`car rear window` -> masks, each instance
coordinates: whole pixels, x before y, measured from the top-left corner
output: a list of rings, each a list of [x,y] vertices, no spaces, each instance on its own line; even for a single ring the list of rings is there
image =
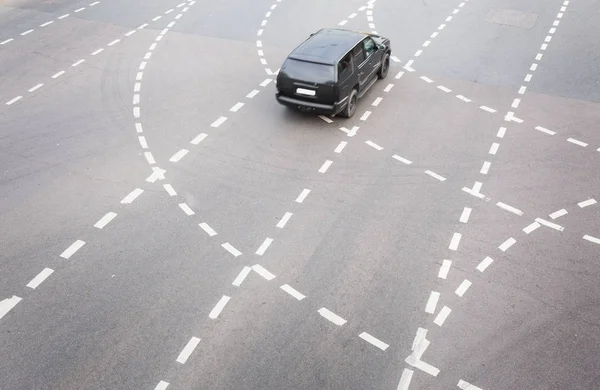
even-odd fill
[[[333,65],[328,65],[303,61],[288,58],[284,64],[282,70],[289,77],[301,81],[321,83],[330,83],[335,81],[335,70]]]

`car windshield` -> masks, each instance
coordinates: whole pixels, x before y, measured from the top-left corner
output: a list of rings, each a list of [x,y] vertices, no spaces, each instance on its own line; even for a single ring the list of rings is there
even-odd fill
[[[334,82],[335,73],[333,65],[328,65],[303,61],[288,58],[285,63],[282,70],[287,74],[287,76],[293,79],[304,81],[320,83],[329,83]]]

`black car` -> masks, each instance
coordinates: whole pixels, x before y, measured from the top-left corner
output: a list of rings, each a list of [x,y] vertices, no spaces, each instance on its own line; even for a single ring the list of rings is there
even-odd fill
[[[278,102],[284,105],[306,111],[333,116],[339,114],[345,117],[352,117],[356,110],[357,102],[379,78],[383,79],[387,76],[391,52],[390,39],[372,34],[340,29],[321,29],[315,33],[293,50],[283,64],[278,74],[276,85],[277,89],[276,98]]]

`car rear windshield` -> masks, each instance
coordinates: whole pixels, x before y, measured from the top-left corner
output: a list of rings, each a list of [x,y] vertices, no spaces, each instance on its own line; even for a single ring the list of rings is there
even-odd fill
[[[288,58],[285,63],[282,70],[289,77],[301,81],[321,83],[331,83],[335,81],[335,76],[334,67],[335,66],[297,60]]]

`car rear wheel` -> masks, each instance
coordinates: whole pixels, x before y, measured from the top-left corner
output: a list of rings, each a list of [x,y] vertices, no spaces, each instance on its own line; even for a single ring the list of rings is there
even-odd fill
[[[390,57],[390,53],[388,51],[384,56],[380,70],[378,75],[380,79],[384,79],[387,75],[389,70]]]
[[[358,98],[358,94],[356,89],[353,89],[348,98],[348,103],[342,113],[342,116],[347,118],[351,118],[354,114],[356,110]]]

